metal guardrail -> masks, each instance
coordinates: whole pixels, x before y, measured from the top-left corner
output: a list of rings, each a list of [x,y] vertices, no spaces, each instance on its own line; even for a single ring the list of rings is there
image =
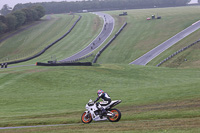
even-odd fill
[[[156,66],[158,67],[162,65],[162,64],[170,59],[180,53],[184,51],[194,45],[198,43],[199,41],[200,43],[200,40],[197,41],[179,50],[175,52],[171,55],[169,56],[158,64]]]
[[[71,63],[75,62],[88,58],[93,55],[93,54],[93,53],[86,56],[73,60],[69,61],[64,62],[66,63]]]

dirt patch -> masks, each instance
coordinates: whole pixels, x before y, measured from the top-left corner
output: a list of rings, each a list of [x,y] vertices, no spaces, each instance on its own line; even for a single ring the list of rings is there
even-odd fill
[[[0,71],[0,73],[14,74],[18,74],[31,73],[35,73],[48,71],[50,70],[46,69],[31,69],[31,70],[17,71]]]
[[[59,132],[83,132],[88,133],[99,132],[103,132],[105,133],[110,132],[114,132],[119,133],[117,132],[134,131],[140,132],[155,131],[161,131],[165,132],[169,130],[190,130],[199,129],[200,122],[200,118],[195,118],[193,119],[176,119],[164,120],[166,119],[161,120],[141,121],[124,121],[116,123],[105,122],[101,123],[97,122],[99,123],[83,124],[71,125],[61,126],[51,127],[31,128],[27,129],[9,130],[4,130],[4,133],[8,132],[11,133],[16,133],[35,132],[47,132],[49,131],[54,132],[52,131]]]
[[[156,111],[171,110],[186,109],[196,108],[200,108],[200,99],[197,99],[193,100],[188,100],[176,102],[171,103],[173,102],[158,104],[147,105],[137,106],[129,106],[121,109],[122,112],[134,112],[138,113],[141,112]]]

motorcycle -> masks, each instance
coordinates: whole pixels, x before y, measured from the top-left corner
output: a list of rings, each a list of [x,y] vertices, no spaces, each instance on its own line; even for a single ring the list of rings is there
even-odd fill
[[[85,107],[87,111],[84,112],[81,117],[81,121],[86,124],[90,123],[93,121],[91,120],[98,121],[102,121],[109,120],[111,122],[118,122],[121,118],[121,112],[117,109],[112,109],[112,108],[122,102],[121,101],[121,100],[110,101],[112,102],[110,104],[106,106],[101,106],[106,110],[106,114],[102,115],[102,111],[97,108],[95,103],[90,99],[88,103],[87,103]]]

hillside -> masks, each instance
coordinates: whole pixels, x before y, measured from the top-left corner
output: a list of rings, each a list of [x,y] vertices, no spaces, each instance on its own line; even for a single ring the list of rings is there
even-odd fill
[[[199,122],[199,98],[200,94],[199,87],[200,73],[199,69],[173,69],[167,68],[145,67],[121,65],[108,65],[104,65],[89,67],[39,67],[15,68],[4,70],[0,70],[0,95],[1,99],[0,103],[1,107],[0,112],[0,127],[5,126],[35,125],[42,124],[80,123],[80,117],[88,100],[96,98],[96,90],[101,89],[108,92],[112,99],[120,99],[123,101],[118,107],[122,112],[123,116],[121,121],[153,120],[152,123],[159,119],[162,123],[166,120],[170,122],[179,119],[182,121],[187,119],[192,122]],[[168,126],[169,129],[183,130],[179,125],[177,129],[172,126]],[[193,128],[186,123],[184,128],[191,130]],[[125,126],[129,127],[128,122]],[[90,126],[85,128],[89,130]],[[132,125],[130,121],[130,126]]]
[[[199,57],[200,57],[199,53],[200,43],[198,43],[181,53],[175,56],[163,64],[161,65],[165,67],[182,68],[199,68],[199,61],[200,63]],[[200,30],[197,31],[184,39],[178,43],[173,47],[169,49],[162,54],[158,57],[153,60],[152,61],[150,65],[157,65],[160,60],[163,59],[167,58],[168,56],[177,51],[195,42],[200,39],[199,34],[200,34]]]
[[[128,16],[119,17],[118,14],[120,14],[122,11],[107,12],[114,16],[117,21],[122,23],[125,21],[129,22],[127,26],[120,35],[105,52],[104,52],[97,62],[102,63],[117,63],[128,64],[160,44],[165,41],[179,32],[183,30],[195,22],[199,20],[199,16],[200,6],[194,6],[192,7],[167,8],[150,9],[132,10],[127,10]],[[153,20],[147,21],[146,18],[152,15],[158,15],[163,18],[160,20]],[[198,33],[194,33],[195,38],[190,40],[190,42],[195,41],[198,37]],[[157,60],[158,64],[162,59],[161,57],[160,60]],[[164,56],[169,56],[168,54]],[[151,61],[150,64],[151,66]]]
[[[0,62],[16,60],[24,58],[29,57],[39,52],[44,48],[65,34],[71,27],[77,19],[78,15],[73,16],[66,14],[61,14],[57,15],[50,15],[43,18],[49,18],[51,19],[18,34],[13,37],[8,39],[0,44]],[[40,57],[25,63],[26,64],[34,64],[38,61],[45,61],[51,60],[51,57],[55,57],[59,60],[63,59],[81,50],[89,44],[98,34],[101,30],[102,22],[99,17],[93,14],[82,14],[82,18],[69,35],[52,47]]]
[[[127,65],[132,61],[158,45],[175,34],[197,21],[199,18],[200,6],[192,7],[164,8],[132,10],[127,10],[128,16],[119,17],[118,14],[124,11],[113,11],[105,12],[112,15],[115,19],[115,28],[110,38],[118,31],[126,20],[128,25],[113,43],[106,50],[99,59],[97,64],[89,67],[43,67],[35,66],[0,69],[0,127],[39,125],[70,124],[66,125],[17,129],[0,129],[0,132],[11,133],[46,133],[80,132],[91,133],[97,132],[134,133],[193,133],[200,132],[200,92],[199,85],[200,87],[199,50],[199,44],[182,53],[163,65],[165,67],[153,67],[176,50],[188,45],[199,38],[200,29],[175,45],[153,60],[147,66]],[[0,53],[1,61],[20,59],[32,55],[65,33],[69,28],[74,19],[66,14],[60,14],[56,15],[51,15],[50,20],[45,20],[49,17],[42,18],[46,21],[28,30],[22,32],[0,44]],[[93,14],[88,13],[80,15],[84,16],[70,35],[51,48],[39,58],[16,65],[20,65],[34,64],[38,61],[46,62],[55,56],[58,60],[73,54],[87,46],[98,34],[101,30],[103,22],[99,17]],[[110,95],[113,101],[119,99],[123,102],[116,107],[122,112],[122,118],[118,123],[102,122],[93,122],[88,125],[81,124],[81,116],[89,99],[96,99],[96,93],[98,89],[102,89]],[[162,20],[154,20],[148,21],[145,19],[153,14],[162,16]],[[91,57],[83,61],[90,61],[94,58]],[[187,63],[181,60],[187,58]],[[97,53],[100,47],[95,53]]]
[[[99,58],[97,63],[113,63],[128,64],[139,57],[168,39],[169,38],[186,28],[198,20],[199,20],[199,16],[200,6],[190,6],[192,7],[165,8],[147,9],[131,10],[127,10],[129,16],[124,16],[120,17],[118,16],[122,11],[115,11],[105,12],[112,15],[115,19],[115,28],[113,33],[110,38],[117,32],[124,22],[128,22],[127,26],[120,35]],[[75,21],[77,16],[71,21],[72,16],[64,15],[52,15],[52,20],[43,23],[34,28],[36,30],[28,30],[0,44],[0,51],[1,62],[5,62],[7,60],[14,60],[27,57],[34,54],[38,52],[43,48],[64,34],[67,29],[69,29],[71,24]],[[39,61],[46,62],[52,58],[56,58],[58,60],[68,57],[81,50],[89,44],[98,34],[101,30],[102,24],[102,20],[95,15],[91,14],[80,14],[83,16],[81,20],[70,35],[50,49],[46,53],[40,57],[28,62],[21,64],[34,64]],[[198,31],[192,34],[193,38],[188,37],[187,42],[183,42],[182,44],[178,44],[172,47],[164,53],[159,56],[148,64],[155,66],[161,61],[178,49],[176,47],[180,48],[192,42],[197,40],[198,36]],[[151,16],[152,14],[159,15],[163,18],[160,20],[155,20],[147,21],[146,18]],[[92,61],[94,57],[93,55],[92,57],[85,61]],[[43,32],[38,32],[38,28],[42,30],[43,28]],[[35,35],[41,35],[42,40]],[[46,26],[51,26],[55,28],[53,29],[49,28]],[[93,53],[96,54],[101,47]],[[61,20],[57,21],[53,16]],[[66,26],[66,29],[60,29]],[[55,32],[49,32],[46,30],[53,31]],[[55,37],[55,33],[60,33],[58,34]],[[58,26],[53,26],[52,24],[56,25]],[[105,43],[108,42],[109,38]],[[26,34],[28,36],[23,36]],[[31,36],[33,38],[28,38]],[[11,47],[9,49],[6,47]],[[45,27],[42,25],[46,25]],[[47,38],[51,38],[50,40]],[[38,41],[31,41],[36,40]]]

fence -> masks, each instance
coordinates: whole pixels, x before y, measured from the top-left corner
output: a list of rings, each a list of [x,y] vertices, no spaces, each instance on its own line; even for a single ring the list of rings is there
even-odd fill
[[[94,55],[92,54],[94,53],[90,54],[86,56],[73,60],[69,61],[65,61],[65,63],[71,63],[79,61],[87,58]]]

